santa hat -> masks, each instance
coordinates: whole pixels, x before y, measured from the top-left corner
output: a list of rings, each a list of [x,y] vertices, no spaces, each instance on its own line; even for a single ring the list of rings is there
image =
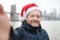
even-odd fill
[[[32,11],[35,10],[39,10],[40,11],[39,7],[35,4],[33,3],[29,4],[28,4],[23,7],[21,12],[20,15],[20,21],[24,21],[25,20],[27,15]]]

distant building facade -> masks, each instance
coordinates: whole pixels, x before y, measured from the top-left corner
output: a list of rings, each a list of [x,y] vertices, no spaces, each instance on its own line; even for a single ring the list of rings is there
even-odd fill
[[[11,21],[18,21],[19,20],[19,16],[16,12],[16,5],[11,5],[11,11],[10,15],[11,17]]]

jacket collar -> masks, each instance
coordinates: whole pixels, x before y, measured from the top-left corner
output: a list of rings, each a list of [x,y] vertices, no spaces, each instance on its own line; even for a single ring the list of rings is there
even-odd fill
[[[30,24],[29,25],[25,19],[22,23],[22,27],[26,30],[32,32],[37,32],[37,30],[40,31],[41,29],[41,25],[38,26],[40,27],[32,27]]]

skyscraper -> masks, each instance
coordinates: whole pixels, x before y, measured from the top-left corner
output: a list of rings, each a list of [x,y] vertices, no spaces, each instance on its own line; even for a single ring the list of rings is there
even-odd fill
[[[11,21],[18,21],[19,17],[19,16],[16,12],[16,5],[11,5],[11,12],[10,17],[11,15]]]

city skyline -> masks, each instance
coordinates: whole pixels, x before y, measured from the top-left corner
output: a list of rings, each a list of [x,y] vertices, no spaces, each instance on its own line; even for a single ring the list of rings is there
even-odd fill
[[[42,20],[60,20],[60,14],[58,15],[57,11],[54,7],[52,10],[51,8],[49,13],[48,14],[46,10],[42,13],[42,17],[45,19]]]
[[[11,8],[10,10],[11,7],[10,6],[14,4],[16,4],[16,12],[19,13],[20,13],[22,7],[27,4],[30,3],[35,3],[39,6],[42,11],[47,10],[48,13],[51,8],[56,8],[56,9],[59,15],[60,11],[60,0],[28,0],[30,1],[26,0],[7,0],[3,1],[5,0],[0,0],[0,5],[1,3],[4,7],[4,9],[6,12],[10,12]]]
[[[42,13],[42,20],[60,20],[60,15],[57,15],[57,11],[54,7],[52,10],[51,8],[49,13],[48,14],[46,10],[45,9]],[[11,12],[10,13],[11,21],[18,21],[20,19],[19,16],[20,18],[19,13],[16,12],[16,5],[11,5]]]

